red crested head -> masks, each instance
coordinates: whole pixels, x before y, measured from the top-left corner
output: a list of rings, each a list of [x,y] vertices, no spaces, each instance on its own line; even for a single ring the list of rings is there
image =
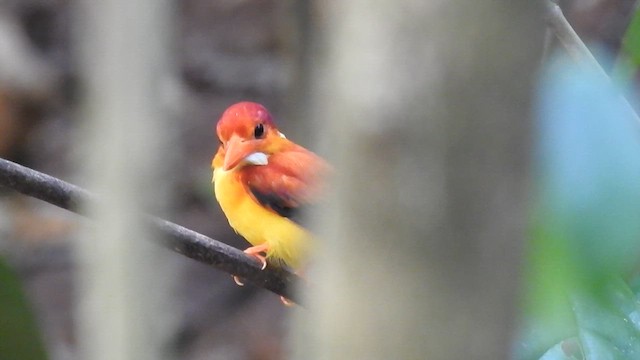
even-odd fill
[[[246,139],[261,137],[261,133],[267,134],[267,130],[275,129],[271,114],[265,107],[257,103],[245,101],[234,104],[227,108],[222,115],[217,124],[216,131],[219,138],[223,143],[229,140],[233,134]]]
[[[239,166],[252,165],[266,165],[268,155],[277,150],[280,144],[284,141],[283,136],[276,127],[268,110],[262,105],[252,102],[239,102],[226,109],[217,124],[216,131],[221,143],[221,150],[224,155],[223,169],[228,170]]]

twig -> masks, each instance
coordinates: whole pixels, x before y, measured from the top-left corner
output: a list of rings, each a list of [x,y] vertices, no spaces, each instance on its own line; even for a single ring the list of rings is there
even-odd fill
[[[550,0],[545,0],[544,3],[545,9],[546,21],[555,34],[558,39],[564,47],[568,54],[577,62],[585,62],[590,66],[599,71],[602,75],[607,76],[606,72],[601,67],[599,63],[586,46],[566,19],[560,7],[555,3]]]
[[[230,274],[236,275],[258,286],[297,302],[299,299],[293,291],[293,285],[298,282],[297,276],[284,269],[272,267],[262,270],[257,262],[237,249],[196,232],[160,218],[148,216],[153,228],[159,231],[158,243],[171,250]],[[39,199],[68,210],[79,213],[83,204],[97,200],[95,196],[84,189],[56,178],[28,168],[4,159],[0,158],[0,184],[15,190],[25,195]]]
[[[612,84],[611,79],[598,62],[564,16],[562,11],[558,5],[550,0],[544,0],[545,14],[546,21],[549,27],[554,33],[569,55],[576,63],[585,65],[603,77],[607,84]],[[624,96],[620,95],[622,103],[636,124],[640,124],[640,119],[635,111]]]

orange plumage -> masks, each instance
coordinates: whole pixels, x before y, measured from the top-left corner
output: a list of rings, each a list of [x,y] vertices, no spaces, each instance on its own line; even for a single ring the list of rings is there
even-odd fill
[[[266,108],[259,104],[250,102],[240,102],[229,107],[221,116],[216,129],[221,144],[212,162],[215,195],[232,228],[252,244],[245,252],[259,259],[266,266],[265,257],[279,260],[294,268],[299,268],[307,257],[313,241],[310,233],[295,221],[295,216],[301,208],[318,200],[323,190],[324,180],[329,168],[325,161],[310,151],[290,141],[278,130]]]

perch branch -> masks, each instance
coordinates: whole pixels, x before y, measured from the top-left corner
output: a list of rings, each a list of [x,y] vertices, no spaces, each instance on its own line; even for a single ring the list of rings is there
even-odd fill
[[[158,243],[171,250],[230,274],[236,275],[256,285],[298,302],[296,294],[292,291],[294,283],[298,281],[295,275],[283,269],[269,267],[262,271],[259,264],[253,259],[245,255],[242,251],[181,226],[159,218],[148,216],[153,229],[159,231]],[[80,213],[82,204],[97,201],[97,197],[82,188],[4,159],[0,158],[0,185],[13,189],[25,195],[39,199],[73,212]]]

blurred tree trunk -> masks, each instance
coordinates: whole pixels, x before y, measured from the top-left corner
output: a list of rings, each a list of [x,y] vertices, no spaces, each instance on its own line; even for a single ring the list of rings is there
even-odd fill
[[[329,152],[336,169],[332,206],[319,224],[322,250],[311,275],[310,311],[301,312],[294,353],[297,359],[507,359],[514,331],[521,250],[525,234],[529,155],[530,101],[533,77],[541,49],[543,26],[535,1],[523,0],[435,1],[409,0],[368,2],[342,0],[317,3],[322,16],[317,70],[312,79],[314,102],[310,115],[321,133],[321,143]]]
[[[119,0],[92,1],[84,0],[76,3],[76,41],[82,80],[83,128],[78,138],[82,140],[78,161],[90,189],[100,195],[100,201],[86,206],[94,221],[84,229],[75,246],[78,264],[76,317],[79,359],[106,360],[170,359],[174,357],[170,345],[175,317],[171,296],[175,271],[170,262],[171,255],[149,241],[160,234],[152,234],[139,214],[148,209],[155,213],[167,211],[167,189],[172,157],[179,147],[172,144],[170,134],[170,103],[169,92],[171,64],[169,52],[172,33],[171,6],[170,1],[144,0],[133,1]]]

